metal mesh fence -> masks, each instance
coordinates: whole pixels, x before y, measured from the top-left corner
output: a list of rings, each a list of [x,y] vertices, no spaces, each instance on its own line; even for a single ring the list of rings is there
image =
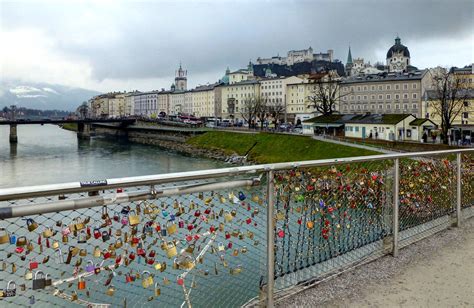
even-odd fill
[[[0,289],[6,289],[8,281],[16,283],[16,296],[2,298],[0,306],[64,306],[85,305],[122,307],[167,306],[180,306],[189,302],[196,307],[223,307],[238,306],[258,295],[265,266],[265,236],[266,206],[263,186],[254,186],[237,189],[227,189],[159,198],[155,200],[137,201],[84,209],[9,219],[1,222],[2,234],[8,237],[0,252],[1,268]],[[42,197],[25,200],[12,200],[0,203],[1,207],[50,202],[62,199],[88,198],[87,193]],[[144,190],[148,187],[132,187],[124,190],[119,189],[117,193]],[[117,192],[109,190],[98,193],[113,198]],[[45,286],[42,274],[48,274],[51,286]],[[186,185],[191,183],[174,183]]]
[[[141,307],[155,306],[234,307],[259,301],[267,283],[267,228],[273,229],[273,246],[275,289],[287,291],[298,285],[307,285],[331,273],[372,259],[392,251],[393,242],[395,166],[393,159],[349,163],[335,160],[332,166],[325,163],[315,167],[293,167],[274,172],[273,191],[274,201],[272,226],[267,226],[267,179],[263,172],[257,180],[246,175],[178,182],[152,186],[135,186],[124,188],[46,196],[0,201],[0,215],[6,209],[19,209],[32,205],[40,209],[52,204],[57,205],[62,201],[87,202],[88,206],[75,206],[73,210],[51,212],[0,220],[0,306],[50,306]],[[399,159],[398,182],[399,243],[402,247],[451,225],[456,211],[457,168],[455,155],[434,155]],[[462,206],[465,214],[472,210],[474,202],[474,171],[473,156],[468,153],[462,157],[461,176]]]
[[[326,168],[311,168],[283,171],[276,174],[275,237],[276,241],[275,252],[276,267],[275,272],[275,277],[281,277],[343,255],[381,239],[390,232],[390,228],[387,224],[391,209],[390,188],[387,184],[387,174],[391,173],[390,164],[378,162],[348,165],[337,165]],[[361,258],[362,252],[350,255],[346,262],[354,261]]]

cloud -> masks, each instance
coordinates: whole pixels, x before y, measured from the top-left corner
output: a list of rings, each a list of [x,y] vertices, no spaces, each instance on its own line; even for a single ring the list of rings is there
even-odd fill
[[[189,84],[193,86],[215,81],[222,76],[227,66],[233,69],[244,67],[250,59],[286,54],[287,50],[311,47],[317,52],[333,48],[336,58],[346,61],[348,44],[352,45],[353,57],[363,57],[368,61],[385,61],[385,54],[398,33],[412,54],[412,64],[421,68],[441,64],[462,66],[472,62],[473,4],[470,0],[444,1],[440,0],[396,1],[385,0],[337,1],[215,1],[147,1],[76,1],[65,3],[57,1],[13,2],[2,4],[0,38],[5,49],[0,50],[0,59],[4,76],[37,81],[46,81],[107,91],[120,90],[169,88],[180,60],[188,71]]]

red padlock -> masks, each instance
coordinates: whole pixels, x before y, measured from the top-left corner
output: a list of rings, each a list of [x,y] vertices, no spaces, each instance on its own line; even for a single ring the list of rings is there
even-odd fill
[[[80,290],[84,290],[86,288],[86,284],[85,280],[81,277],[80,276],[78,283],[78,289]]]
[[[161,225],[159,224],[157,224],[155,228],[156,231],[159,232],[161,231]]]
[[[203,212],[207,215],[210,214],[211,210],[211,208],[206,208],[205,212]]]
[[[126,279],[124,280],[128,283],[133,282],[132,276],[130,274],[126,274],[125,277]]]
[[[146,261],[147,264],[152,265],[155,263],[154,259],[152,258],[148,258]]]
[[[115,260],[116,265],[117,264],[120,264],[121,260],[122,260],[122,256],[120,255],[118,255]]]
[[[111,252],[107,250],[107,251],[103,253],[104,259],[107,259],[111,257]]]
[[[87,226],[86,230],[86,234],[90,237],[91,235],[91,231],[90,226]]]
[[[151,250],[148,256],[151,258],[154,258],[156,253],[155,250]]]
[[[250,224],[252,222],[251,218],[247,218],[246,221],[247,224]]]
[[[133,237],[132,240],[132,244],[138,244],[140,241],[140,239],[136,237]]]
[[[216,231],[216,229],[214,225],[211,225],[209,229],[210,232],[212,233]]]
[[[194,225],[192,224],[188,224],[187,227],[188,230],[190,231],[194,229]]]
[[[117,193],[122,193],[123,191],[123,189],[121,188],[117,188]]]
[[[39,235],[38,240],[38,245],[41,245],[42,241],[42,239],[41,235]]]
[[[229,232],[225,232],[225,239],[230,239],[231,236]]]
[[[23,247],[16,247],[15,250],[15,252],[20,253],[21,253],[25,250],[24,249]]]
[[[99,239],[101,237],[101,233],[99,229],[94,229],[94,230],[93,234],[95,239]]]
[[[194,240],[199,240],[200,236],[199,234],[195,234],[194,236]]]
[[[34,259],[33,258],[29,265],[29,269],[31,270],[39,268],[38,267],[38,262]]]
[[[233,245],[232,242],[229,242],[227,246],[230,250],[231,249]]]
[[[50,245],[49,238],[46,238],[46,247],[49,248],[50,248]]]
[[[142,248],[137,248],[137,255],[145,257],[146,255],[145,250]]]
[[[199,210],[196,210],[194,214],[195,217],[199,217],[201,214]]]
[[[189,235],[185,235],[187,236],[185,237],[187,242],[189,242],[193,240],[193,236],[191,234],[187,234]]]
[[[177,279],[177,284],[181,286],[182,285],[184,284],[184,280],[180,275]]]
[[[131,252],[129,255],[129,259],[132,260],[134,260],[136,256],[135,253]]]

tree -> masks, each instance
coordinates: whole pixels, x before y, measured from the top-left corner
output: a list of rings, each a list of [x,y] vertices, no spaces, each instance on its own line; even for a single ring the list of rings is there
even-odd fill
[[[432,81],[432,87],[430,101],[430,106],[433,110],[432,114],[440,117],[441,121],[441,131],[443,135],[443,143],[448,144],[448,133],[454,121],[461,113],[463,109],[465,100],[467,100],[469,92],[466,85],[462,83],[461,79],[456,77],[453,69],[439,67],[434,69],[430,70]]]
[[[258,108],[258,102],[253,98],[246,98],[246,99],[242,101],[242,103],[241,114],[243,118],[249,125],[249,129],[251,128],[254,121],[255,121]]]
[[[78,108],[77,112],[78,112],[81,118],[82,119],[88,118],[87,117],[89,111],[89,107],[87,103],[87,102],[84,101]]]
[[[315,110],[323,115],[330,115],[336,111],[336,105],[342,97],[349,95],[351,93],[341,94],[339,90],[339,85],[341,80],[335,71],[330,71],[316,74],[310,77],[310,83],[314,84],[313,88],[312,93],[308,98],[310,102],[309,108],[310,107],[314,108]]]
[[[283,103],[281,102],[276,102],[272,103],[268,102],[269,103],[266,103],[268,115],[272,116],[275,120],[275,121],[279,121],[282,114],[283,115],[285,112],[285,107]]]

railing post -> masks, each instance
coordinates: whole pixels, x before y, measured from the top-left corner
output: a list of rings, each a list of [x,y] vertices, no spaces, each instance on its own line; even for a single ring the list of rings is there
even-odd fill
[[[274,308],[273,294],[274,296],[274,228],[273,224],[274,210],[274,172],[270,170],[267,173],[267,281],[266,308]]]
[[[457,191],[456,202],[456,206],[457,222],[456,226],[459,227],[461,226],[462,215],[461,208],[461,201],[462,195],[461,188],[461,153],[457,153],[456,175]]]
[[[394,159],[394,183],[393,210],[393,248],[392,253],[393,257],[397,257],[398,255],[398,244],[399,222],[399,173],[400,175],[399,166],[399,158],[395,158],[397,159]]]

